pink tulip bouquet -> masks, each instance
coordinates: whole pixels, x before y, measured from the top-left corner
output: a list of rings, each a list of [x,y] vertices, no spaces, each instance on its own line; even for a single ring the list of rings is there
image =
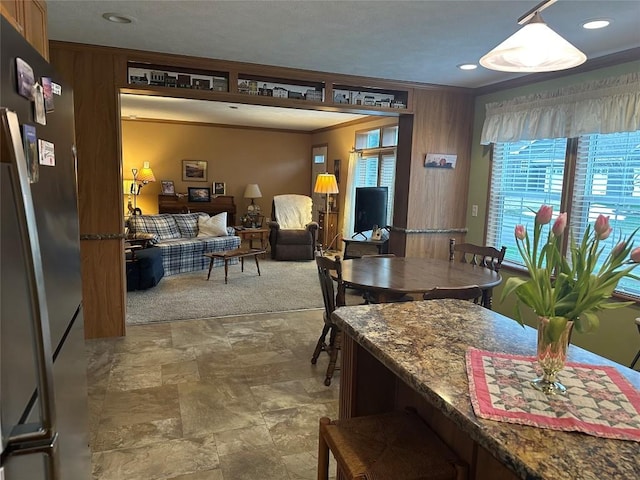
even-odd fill
[[[634,303],[610,300],[619,280],[626,276],[640,280],[632,271],[640,261],[640,247],[633,248],[632,240],[638,229],[627,238],[622,238],[606,257],[603,263],[598,264],[603,252],[600,242],[608,238],[612,232],[607,215],[599,215],[593,227],[587,226],[583,239],[579,244],[570,239],[570,261],[561,254],[561,240],[567,225],[567,213],[560,213],[543,241],[543,229],[551,222],[553,211],[551,206],[542,205],[536,214],[532,242],[524,225],[517,225],[515,229],[516,244],[527,268],[530,278],[513,277],[508,279],[502,294],[502,300],[514,292],[517,297],[515,317],[521,324],[520,303],[524,303],[535,311],[538,316],[549,318],[552,336],[560,335],[568,321],[573,321],[575,329],[582,333],[594,330],[600,325],[596,311],[625,307]]]

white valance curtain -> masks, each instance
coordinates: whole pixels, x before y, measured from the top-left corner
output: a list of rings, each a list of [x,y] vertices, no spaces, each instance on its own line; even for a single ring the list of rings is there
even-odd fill
[[[507,101],[486,104],[486,115],[481,138],[481,144],[527,140],[561,138],[571,138],[587,134],[600,133],[631,132],[640,130],[640,73],[635,72],[617,77],[579,84],[553,91],[549,91],[515,98]]]

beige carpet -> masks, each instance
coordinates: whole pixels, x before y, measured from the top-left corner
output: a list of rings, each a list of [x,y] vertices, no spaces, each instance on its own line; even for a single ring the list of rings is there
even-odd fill
[[[240,265],[230,265],[228,283],[224,284],[224,267],[217,267],[212,270],[210,281],[206,280],[207,270],[177,275],[165,276],[156,287],[143,291],[128,292],[126,323],[130,325],[178,320],[310,309],[324,307],[316,267],[314,261],[273,261],[269,258],[260,260],[261,277],[257,275],[254,259],[246,259],[244,272],[241,272]],[[353,292],[349,303],[358,303],[363,300]]]

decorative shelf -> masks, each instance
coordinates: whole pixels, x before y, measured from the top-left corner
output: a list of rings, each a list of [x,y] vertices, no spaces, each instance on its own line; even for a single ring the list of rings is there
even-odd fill
[[[408,95],[407,91],[393,90],[376,88],[352,86],[340,85],[333,85],[333,104],[340,104],[355,105],[367,107],[376,107],[402,109],[407,109],[408,101]]]
[[[288,70],[273,67],[249,65],[223,61],[193,61],[193,69],[186,60],[177,60],[178,66],[169,65],[156,56],[150,56],[148,62],[139,56],[127,62],[126,82],[128,93],[179,97],[205,100],[257,104],[284,107],[305,104],[314,109],[333,111],[337,108],[362,114],[396,115],[397,110],[412,111],[412,89],[409,85],[404,90],[402,84],[384,81],[377,82],[371,79],[362,79],[363,85],[359,85],[360,78]]]
[[[251,75],[239,74],[237,87],[238,93],[243,94],[273,97],[285,99],[305,100],[309,101],[320,102],[324,101],[324,84],[319,82],[296,81],[288,79],[283,79]]]
[[[129,85],[156,87],[161,87],[228,92],[229,88],[228,74],[220,72],[213,72],[194,69],[188,69],[177,67],[162,66],[139,63],[129,62],[127,70],[127,81]]]

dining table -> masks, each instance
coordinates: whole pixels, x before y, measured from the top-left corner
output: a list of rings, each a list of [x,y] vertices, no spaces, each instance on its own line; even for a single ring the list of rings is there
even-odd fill
[[[488,268],[472,264],[439,259],[427,258],[373,256],[344,260],[342,264],[342,278],[346,286],[367,291],[376,303],[384,303],[393,301],[407,294],[421,294],[436,288],[462,288],[476,285],[481,288],[483,292],[482,305],[491,309],[492,297],[492,289],[501,283],[501,276],[496,272]]]

